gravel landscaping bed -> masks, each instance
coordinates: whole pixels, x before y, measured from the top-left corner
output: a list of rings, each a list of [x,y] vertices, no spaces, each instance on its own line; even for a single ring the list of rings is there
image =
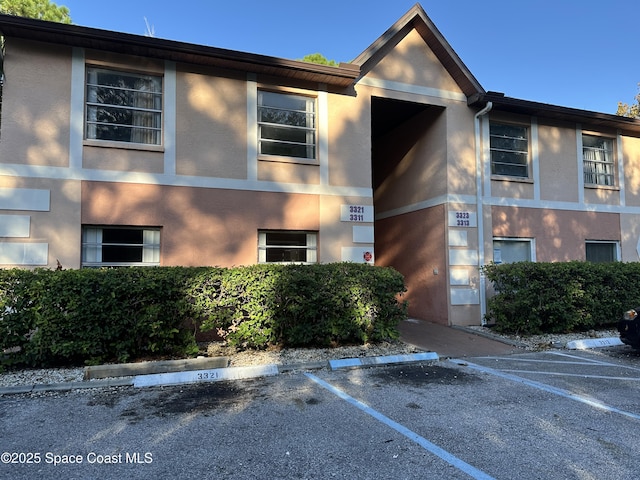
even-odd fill
[[[206,355],[211,357],[216,356],[228,357],[230,367],[276,364],[281,365],[300,365],[321,362],[336,359],[381,356],[415,353],[421,350],[398,341],[364,345],[329,348],[289,348],[258,351],[254,350],[240,351],[217,342],[206,344]],[[503,340],[529,351],[537,351],[552,348],[563,348],[568,341],[590,338],[603,338],[618,337],[618,332],[614,330],[603,330],[569,334],[523,336],[515,335],[498,335],[488,327],[467,327],[479,334]],[[76,368],[61,368],[8,370],[0,374],[0,387],[77,382],[83,382],[84,367]]]

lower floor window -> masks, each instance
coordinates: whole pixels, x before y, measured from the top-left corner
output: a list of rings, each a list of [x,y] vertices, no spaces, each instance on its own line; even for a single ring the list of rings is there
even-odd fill
[[[494,239],[493,244],[493,255],[494,263],[498,264],[505,263],[513,263],[523,261],[533,261],[532,250],[533,241],[530,239]]]
[[[587,241],[585,245],[586,249],[586,260],[589,262],[599,263],[614,262],[618,260],[618,242],[596,241]]]
[[[148,266],[158,266],[160,262],[160,230],[156,228],[124,227],[83,227],[82,236],[82,267],[131,266],[137,265]]]
[[[261,263],[317,263],[317,233],[313,232],[287,231],[260,231],[258,234],[258,261]]]

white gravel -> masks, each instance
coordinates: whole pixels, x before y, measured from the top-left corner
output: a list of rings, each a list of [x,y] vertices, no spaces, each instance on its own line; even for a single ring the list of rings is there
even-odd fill
[[[276,349],[264,351],[237,351],[218,343],[208,344],[207,356],[225,356],[230,359],[229,366],[244,366],[273,364],[282,365],[306,364],[327,361],[333,359],[380,356],[415,353],[420,350],[400,342],[387,342],[379,344],[319,349]],[[61,368],[10,370],[0,373],[0,387],[83,382],[84,368]],[[481,334],[502,337],[521,346],[527,350],[535,351],[553,348],[563,348],[568,341],[590,338],[601,338],[618,337],[618,332],[614,330],[593,331],[584,333],[555,335],[520,336],[516,335],[497,335],[491,329],[484,327],[468,327]]]
[[[207,350],[207,356],[223,356],[229,358],[229,366],[244,366],[276,364],[281,365],[296,365],[327,361],[333,359],[404,354],[419,352],[416,348],[398,341],[345,347],[313,349],[308,348],[298,349],[274,349],[262,351],[251,350],[247,351],[239,351],[216,342],[209,344]],[[8,370],[0,374],[0,387],[64,383],[75,382],[83,382],[84,367],[76,368],[60,368]]]

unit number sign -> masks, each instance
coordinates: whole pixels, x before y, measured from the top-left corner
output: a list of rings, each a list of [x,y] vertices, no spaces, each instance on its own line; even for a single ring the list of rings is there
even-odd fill
[[[373,206],[369,205],[341,205],[341,221],[352,222],[373,222],[374,220]]]
[[[477,216],[476,212],[464,211],[450,211],[448,221],[450,227],[477,227]]]

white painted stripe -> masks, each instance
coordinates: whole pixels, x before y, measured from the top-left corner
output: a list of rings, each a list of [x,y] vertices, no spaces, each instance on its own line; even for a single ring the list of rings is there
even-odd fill
[[[501,371],[471,363],[463,360],[451,359],[450,362],[460,365],[502,378],[519,383],[556,395],[591,406],[597,409],[619,414],[633,419],[640,420],[640,415],[615,408],[603,403],[588,397],[574,393],[570,391],[548,385],[540,382],[529,380],[519,376],[507,373]]]
[[[237,367],[233,367],[205,370],[139,375],[135,376],[133,382],[133,387],[143,387],[163,385],[174,385],[188,383],[205,383],[226,380],[234,380],[276,375],[279,373],[277,365],[258,365],[260,366]]]
[[[589,204],[573,202],[528,199],[501,197],[484,197],[482,200],[484,206],[497,206],[571,211],[584,212],[607,213],[615,213],[636,215],[640,215],[640,207],[627,205]],[[382,212],[377,212],[375,216],[376,220],[380,220],[404,214],[416,212],[425,209],[449,203],[474,203],[475,197],[464,196],[460,195],[443,195],[431,199]]]
[[[640,368],[634,367],[632,366],[616,364],[599,360],[586,358],[577,355],[559,352],[548,352],[553,355],[576,359],[592,364],[604,366],[608,366],[636,371],[640,371]]]
[[[232,179],[226,178],[155,174],[140,172],[125,172],[83,169],[74,169],[25,165],[5,165],[0,165],[0,175],[30,178],[41,178],[67,180],[76,180],[146,184],[155,185],[176,186],[269,192],[311,194],[337,196],[347,196],[372,198],[373,193],[371,188],[343,186],[326,186],[314,184],[300,184],[251,180]]]
[[[28,238],[30,235],[30,216],[24,215],[0,215],[0,237],[23,238]]]
[[[50,190],[18,188],[0,188],[0,210],[16,210],[39,211],[49,211],[50,205]]]
[[[620,377],[604,375],[581,374],[577,374],[562,372],[544,372],[532,370],[506,369],[501,369],[502,372],[516,373],[527,374],[532,374],[546,376],[573,377],[585,378],[600,379],[610,380],[633,381],[639,381],[640,383],[640,378],[624,377]]]
[[[366,77],[362,77],[357,83],[361,85],[413,94],[423,96],[428,96],[448,100],[455,100],[467,103],[467,98],[464,93],[433,88],[424,86],[409,84],[393,81]]]
[[[467,463],[421,436],[372,408],[366,404],[352,397],[340,389],[310,373],[304,373],[307,377],[328,391],[364,412],[409,439],[413,441],[429,452],[437,456],[454,467],[475,479],[482,480],[494,479],[491,476]]]

